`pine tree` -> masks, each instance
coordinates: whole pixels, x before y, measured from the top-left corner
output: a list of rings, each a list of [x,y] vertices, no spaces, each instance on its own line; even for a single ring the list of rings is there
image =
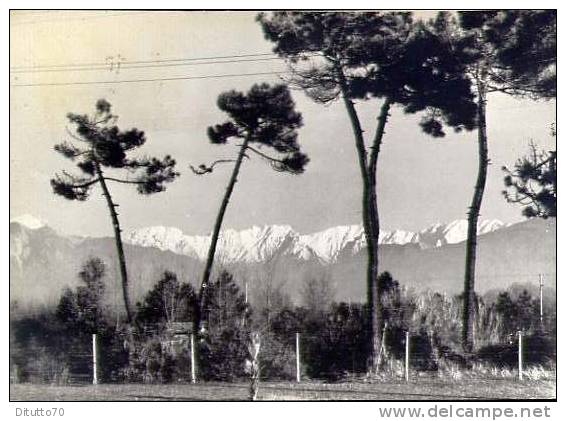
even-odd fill
[[[202,309],[201,316],[207,327],[201,336],[197,347],[199,363],[200,378],[226,381],[245,376],[245,361],[248,357],[247,348],[249,340],[249,333],[251,312],[244,295],[240,290],[232,275],[223,270],[217,278],[209,283]]]
[[[477,226],[486,183],[489,160],[488,153],[487,124],[487,98],[489,93],[498,92],[518,96],[528,96],[532,98],[553,98],[556,94],[556,12],[552,10],[503,10],[459,12],[458,24],[445,13],[439,14],[432,26],[439,37],[445,38],[451,45],[455,56],[465,65],[465,74],[473,85],[476,96],[477,112],[476,118],[478,138],[478,171],[474,192],[468,214],[468,225],[465,262],[462,346],[467,353],[474,350],[473,328],[474,324],[475,270],[477,239]]]
[[[342,97],[351,124],[363,186],[362,211],[368,258],[367,275],[367,298],[369,313],[371,350],[368,361],[368,372],[378,372],[377,358],[380,348],[382,321],[377,281],[379,265],[378,258],[378,243],[380,228],[377,191],[377,176],[378,160],[387,122],[393,106],[398,106],[408,113],[423,112],[421,127],[424,132],[436,137],[444,136],[443,125],[451,126],[456,130],[473,129],[475,109],[469,81],[463,76],[461,62],[453,54],[448,42],[422,23],[414,22],[410,13],[392,12],[278,12],[271,14],[260,14],[258,18],[266,38],[275,44],[274,52],[287,60],[293,73],[290,82],[302,89],[317,103],[327,104]],[[366,136],[356,108],[356,102],[377,99],[381,99],[374,136],[370,139]]]
[[[75,330],[76,333],[100,333],[106,324],[103,308],[103,303],[105,287],[103,280],[106,274],[106,267],[103,261],[98,258],[90,258],[83,266],[78,275],[83,285],[78,286],[74,292],[68,288],[65,289],[60,299],[56,312],[57,318],[65,324]]]
[[[518,159],[512,171],[505,166],[501,167],[505,173],[504,182],[506,189],[502,192],[506,200],[510,203],[516,203],[523,206],[523,215],[528,218],[537,217],[545,218],[556,217],[557,213],[557,152],[540,150],[535,144],[530,142],[530,154]],[[554,128],[551,136],[557,136]]]
[[[200,304],[196,308],[195,328],[199,331],[206,328],[201,323],[200,313],[205,306],[210,278],[223,219],[242,165],[245,158],[250,158],[250,154],[257,155],[271,165],[274,170],[294,174],[302,173],[309,159],[300,149],[297,139],[297,129],[302,126],[302,115],[297,112],[288,88],[284,85],[255,84],[246,94],[235,91],[229,91],[221,94],[217,102],[218,108],[228,114],[230,120],[208,128],[208,136],[212,144],[225,144],[230,140],[239,141],[239,152],[235,160],[217,160],[209,166],[202,164],[197,168],[191,167],[194,173],[201,175],[211,173],[217,164],[235,162],[215,223],[199,293]],[[270,148],[278,156],[271,156],[264,152],[264,148]]]
[[[121,276],[123,296],[128,323],[132,323],[133,319],[129,296],[127,268],[117,210],[118,204],[114,202],[109,189],[109,183],[131,184],[136,186],[138,193],[145,195],[165,191],[165,183],[173,181],[179,174],[175,169],[175,160],[167,155],[164,159],[150,158],[129,158],[128,153],[144,145],[146,141],[145,133],[135,128],[122,132],[115,124],[117,117],[111,111],[111,104],[102,98],[96,102],[95,112],[92,116],[70,113],[66,117],[75,127],[75,132],[68,131],[69,136],[77,142],[66,141],[55,145],[55,150],[75,163],[81,172],[81,175],[73,175],[64,170],[50,181],[54,193],[70,200],[83,201],[87,200],[92,189],[96,185],[100,186],[110,213],[114,233]],[[107,171],[120,170],[129,174],[127,178],[119,178],[108,174]]]
[[[193,286],[188,283],[180,283],[175,273],[169,271],[165,271],[159,280],[151,290],[147,293],[142,302],[137,303],[137,311],[136,318],[141,325],[162,325],[174,322],[188,322],[193,320],[194,316],[193,312],[196,300],[196,295]]]

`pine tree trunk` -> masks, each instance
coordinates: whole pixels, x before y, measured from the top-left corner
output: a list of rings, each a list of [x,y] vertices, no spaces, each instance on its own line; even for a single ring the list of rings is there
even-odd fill
[[[245,138],[238,154],[235,165],[220,207],[216,220],[209,248],[205,267],[197,302],[197,307],[195,310],[195,319],[193,325],[196,334],[202,330],[202,315],[206,298],[207,290],[210,282],[210,278],[216,250],[223,219],[239,173],[241,165],[245,156],[245,152],[247,148],[249,139]]]
[[[382,307],[379,295],[377,279],[379,271],[378,244],[380,228],[376,186],[377,162],[391,101],[387,98],[381,108],[378,120],[378,125],[373,143],[369,161],[367,155],[362,128],[353,103],[349,96],[347,82],[345,77],[340,68],[336,68],[344,101],[354,134],[355,142],[363,185],[362,211],[364,231],[366,240],[368,261],[366,274],[369,340],[371,344],[367,365],[369,373],[378,373],[378,358],[381,347],[381,321]]]
[[[371,345],[367,365],[369,373],[377,373],[379,369],[378,364],[378,358],[381,347],[381,321],[382,307],[379,295],[377,278],[379,274],[378,242],[379,234],[379,216],[377,211],[375,185],[371,180],[367,180],[367,187],[364,187],[367,193],[363,206],[367,208],[368,222],[365,230],[368,258],[368,265],[366,275],[366,280],[368,292],[367,302],[368,301],[369,334]]]
[[[383,312],[381,298],[379,295],[379,286],[377,281],[379,274],[379,260],[378,253],[379,245],[380,223],[377,201],[377,164],[385,127],[388,115],[391,106],[391,102],[387,97],[382,105],[378,119],[378,124],[372,146],[368,171],[369,185],[368,212],[371,229],[371,235],[373,246],[371,252],[373,254],[371,267],[368,268],[368,284],[370,288],[372,308],[370,308],[372,345],[369,363],[369,372],[374,373],[378,373],[379,369],[379,355],[381,351],[382,320],[381,319]]]
[[[96,164],[96,168],[104,196],[105,197],[110,214],[112,222],[119,264],[121,279],[123,296],[127,319],[128,324],[131,326],[133,321],[133,315],[131,309],[129,294],[129,289],[126,262],[121,235],[121,230],[118,218],[118,215],[115,209],[117,205],[113,203],[113,202],[102,171],[100,165]]]
[[[485,85],[482,81],[478,81],[478,92],[479,96],[478,105],[478,173],[472,201],[468,215],[468,226],[466,246],[464,291],[463,300],[463,319],[462,346],[465,352],[472,352],[474,348],[474,343],[473,332],[475,313],[475,273],[477,238],[477,225],[487,178],[488,161],[488,151],[486,121],[486,92]]]
[[[377,311],[378,301],[377,281],[378,271],[378,246],[374,232],[374,227],[373,223],[376,218],[376,209],[370,204],[374,202],[371,192],[372,188],[367,165],[367,155],[364,144],[363,135],[355,109],[350,99],[345,94],[344,99],[345,105],[353,127],[363,184],[362,207],[362,217],[366,241],[367,259],[366,281],[367,295],[368,339],[370,342],[370,351],[367,362],[368,372],[375,372],[374,367],[380,347],[380,325],[379,320],[380,312]]]

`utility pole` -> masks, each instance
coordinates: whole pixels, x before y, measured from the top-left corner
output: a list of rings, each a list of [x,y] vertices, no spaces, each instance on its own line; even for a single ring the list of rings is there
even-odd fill
[[[539,299],[540,319],[541,328],[543,324],[543,287],[544,283],[543,282],[543,278],[542,274],[539,274]]]
[[[196,371],[195,350],[195,346],[194,335],[192,332],[190,335],[190,340],[191,352],[190,356],[191,360],[191,383],[196,383]]]
[[[409,379],[409,360],[410,342],[409,331],[406,331],[405,336],[405,379],[408,383]]]
[[[523,352],[522,335],[522,331],[518,330],[518,364],[519,380],[522,381],[523,379]]]
[[[296,379],[297,383],[300,383],[301,379],[300,366],[300,336],[299,332],[296,332]]]

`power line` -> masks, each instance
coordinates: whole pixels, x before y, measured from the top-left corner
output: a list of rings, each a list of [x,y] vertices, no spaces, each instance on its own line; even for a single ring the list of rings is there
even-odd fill
[[[53,18],[35,20],[29,19],[22,21],[16,21],[11,23],[12,26],[29,25],[37,24],[42,23],[48,23],[65,22],[69,21],[97,19],[111,17],[118,17],[136,15],[140,15],[140,16],[144,13],[139,11],[137,12],[107,13],[95,15],[69,16],[68,17],[62,16],[59,18],[51,19]],[[31,18],[32,14],[24,14],[24,16]],[[40,14],[35,15],[40,17]]]
[[[247,54],[241,54],[231,55],[215,56],[191,57],[168,59],[146,60],[137,60],[124,62],[124,64],[142,64],[161,63],[193,61],[224,59],[233,59],[255,57],[273,56],[275,59],[276,55],[273,53],[251,53]],[[106,62],[82,63],[77,63],[46,65],[20,66],[11,66],[10,70],[32,69],[55,68],[66,68],[100,66],[107,66],[109,62],[105,61]]]
[[[13,70],[10,72],[14,74],[29,73],[60,72],[81,71],[112,70],[113,66],[120,70],[127,69],[154,68],[172,67],[181,66],[192,66],[218,64],[225,64],[247,62],[254,62],[280,60],[283,60],[278,57],[265,57],[263,58],[253,58],[245,59],[225,60],[194,62],[167,63],[155,64],[134,65],[132,66],[127,63],[123,63],[119,62],[115,63],[110,62],[105,64],[104,66],[100,65],[96,67],[58,68],[46,69],[48,68],[34,69]]]
[[[134,83],[147,82],[175,81],[180,80],[191,80],[214,79],[236,77],[256,76],[275,75],[281,75],[285,73],[284,71],[280,72],[273,72],[242,73],[218,75],[196,76],[188,76],[164,78],[140,79],[121,80],[113,81],[97,81],[75,82],[36,83],[24,84],[11,84],[10,87],[28,87],[51,86],[60,86],[83,85],[106,84]]]

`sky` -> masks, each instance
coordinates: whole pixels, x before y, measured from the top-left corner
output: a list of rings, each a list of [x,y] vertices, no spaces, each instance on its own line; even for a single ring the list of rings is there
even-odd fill
[[[145,131],[148,140],[139,153],[158,156],[170,154],[177,160],[181,177],[167,187],[165,192],[150,196],[139,196],[130,185],[111,185],[113,197],[120,206],[121,223],[125,231],[152,225],[176,226],[188,234],[205,234],[210,232],[231,171],[231,166],[216,167],[211,175],[195,176],[188,166],[236,156],[236,145],[210,145],[205,132],[208,126],[224,122],[227,118],[215,107],[218,94],[231,89],[246,91],[255,83],[281,81],[277,74],[222,77],[214,76],[286,72],[285,62],[268,56],[245,57],[252,54],[269,54],[273,45],[265,40],[252,12],[162,12],[104,11],[44,12],[11,12],[10,37],[10,218],[30,213],[63,234],[96,236],[111,235],[112,231],[107,208],[99,190],[95,190],[87,202],[72,202],[53,194],[48,180],[60,169],[71,170],[74,165],[53,150],[55,144],[68,139],[66,113],[92,113],[96,100],[103,97],[111,103],[121,129],[136,127]],[[311,160],[302,176],[275,172],[258,158],[245,161],[224,221],[225,228],[245,229],[253,225],[286,224],[305,234],[340,225],[361,223],[361,182],[351,128],[342,101],[321,107],[294,89],[292,93],[304,121],[298,139]],[[386,131],[378,168],[378,198],[382,226],[386,229],[420,230],[432,224],[466,218],[477,171],[477,132],[455,133],[448,131],[446,138],[434,139],[420,132],[418,116],[405,115],[399,107],[393,107]],[[501,165],[510,165],[527,152],[530,139],[544,149],[555,148],[555,141],[550,135],[550,124],[556,120],[555,101],[535,101],[494,94],[488,100],[488,134],[491,164],[480,218],[514,222],[521,221],[521,209],[504,201]],[[357,104],[366,133],[373,134],[380,103],[378,99]],[[51,71],[26,71],[33,66],[81,65],[87,63],[104,63],[95,70]],[[116,65],[149,60],[143,68],[125,69]],[[170,59],[206,58],[184,66]],[[104,81],[121,81],[113,84],[93,83]],[[124,82],[143,79],[147,82]]]

